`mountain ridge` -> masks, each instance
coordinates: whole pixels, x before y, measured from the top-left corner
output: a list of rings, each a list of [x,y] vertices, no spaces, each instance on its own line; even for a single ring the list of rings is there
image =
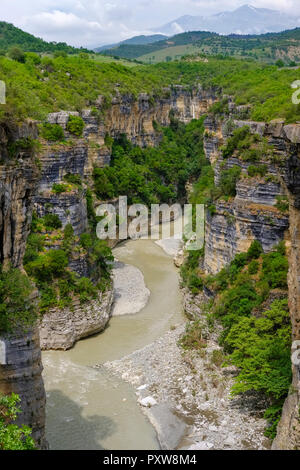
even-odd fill
[[[174,20],[159,27],[154,28],[153,31],[168,35],[173,35],[177,33],[183,32],[200,30],[214,32],[221,34],[230,34],[234,33],[243,34],[261,34],[269,32],[280,32],[288,29],[292,29],[300,25],[300,18],[295,17],[281,12],[277,10],[273,10],[264,8],[257,8],[249,4],[245,4],[235,10],[220,12],[216,14],[208,16],[200,16],[184,15]]]
[[[105,45],[94,48],[95,53],[96,52],[101,52],[108,49],[112,49],[120,46],[125,44],[125,45],[129,44],[130,45],[141,45],[152,44],[154,43],[168,38],[168,36],[160,34],[153,34],[151,35],[143,35],[135,36],[133,37],[120,42],[111,44],[109,45]]]

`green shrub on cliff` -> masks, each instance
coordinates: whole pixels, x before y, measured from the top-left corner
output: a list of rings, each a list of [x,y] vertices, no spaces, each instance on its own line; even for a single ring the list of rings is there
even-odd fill
[[[239,372],[231,393],[235,395],[251,391],[262,392],[271,402],[271,406],[267,409],[265,416],[270,425],[266,431],[266,435],[272,438],[276,437],[276,430],[281,414],[283,404],[289,390],[292,379],[292,373],[290,352],[292,332],[287,299],[272,302],[269,310],[263,312],[259,317],[252,316],[247,318],[243,317],[233,325],[226,339],[226,346],[232,351],[230,355],[231,363],[238,367]]]
[[[23,274],[20,270],[11,268],[5,271],[0,264],[0,333],[12,333],[21,329],[27,329],[34,325],[37,319],[37,312],[36,303],[33,296],[34,290],[34,286],[27,276]]]
[[[50,230],[48,231],[60,229],[62,227],[62,223],[60,220],[58,215],[54,214],[47,214],[39,221],[42,222],[44,225],[46,230]]]
[[[52,192],[55,194],[62,194],[66,192],[68,192],[69,188],[67,184],[59,183],[54,183],[52,187]]]
[[[239,145],[241,149],[242,148],[249,148],[250,146],[250,130],[249,126],[245,126],[235,130],[233,133],[233,136],[228,139],[226,144],[222,149],[222,154],[224,159],[234,156],[234,153],[237,149]]]
[[[276,251],[265,255],[263,255],[263,260],[262,269],[261,280],[267,282],[271,289],[287,289],[287,275],[289,264],[288,266],[288,261],[285,255],[285,252],[282,252],[284,245],[280,244]]]
[[[267,165],[263,165],[259,166],[250,165],[248,168],[248,175],[251,177],[260,176],[262,177],[266,175],[268,169]]]
[[[62,226],[61,222],[55,214],[49,214],[42,218],[38,218],[34,212],[32,226],[32,231],[28,238],[24,261],[24,268],[39,289],[40,296],[39,309],[42,314],[50,308],[55,307],[61,308],[68,307],[72,308],[74,299],[78,298],[83,303],[89,300],[96,299],[100,291],[105,291],[110,283],[110,273],[113,257],[110,249],[105,242],[97,239],[94,232],[81,235],[80,244],[71,224],[67,224],[63,230],[54,234],[59,245],[54,249],[48,249],[52,234],[43,235],[47,227],[47,231],[55,231]],[[89,266],[90,279],[82,277],[70,270],[69,265],[71,261],[78,257],[78,253],[84,256]]]
[[[221,194],[221,198],[222,196],[229,197],[234,197],[236,194],[236,185],[240,177],[241,173],[241,168],[236,165],[231,168],[227,170],[223,170],[221,173],[220,178],[220,182],[217,191],[219,190]]]
[[[60,276],[65,273],[65,269],[68,265],[68,257],[64,250],[55,250],[53,249],[41,254],[33,261],[29,262],[26,266],[27,273],[32,277],[38,281],[43,282],[50,281]]]
[[[185,261],[180,270],[181,276],[182,286],[189,288],[193,294],[198,294],[203,288],[203,281],[198,274],[200,270],[200,261],[204,254],[204,249],[198,250],[188,252],[188,255]]]
[[[232,391],[233,395],[241,394],[247,392],[258,392],[264,395],[270,403],[265,415],[270,425],[265,432],[268,437],[274,437],[284,400],[287,395],[291,381],[291,360],[290,356],[291,338],[291,325],[286,297],[287,293],[287,278],[288,264],[284,242],[280,243],[271,253],[263,254],[261,243],[254,241],[247,253],[238,254],[231,263],[215,276],[204,276],[199,269],[199,261],[193,257],[188,257],[182,269],[183,283],[197,275],[201,283],[216,293],[215,299],[209,307],[209,315],[220,320],[223,327],[219,340],[227,355],[227,361],[238,368],[238,373]],[[185,344],[197,343],[197,337],[200,341],[202,337],[202,328],[197,332],[197,326],[191,330],[190,338],[185,335]],[[275,295],[278,300],[272,301]]]
[[[19,396],[14,394],[7,396],[0,395],[0,450],[18,451],[35,450],[36,447],[34,441],[31,436],[32,432],[30,428],[26,426],[19,426],[13,423],[16,421],[17,416],[21,411],[18,407],[20,400]]]
[[[72,134],[78,137],[82,136],[83,130],[85,125],[83,120],[81,117],[77,116],[70,115],[69,118],[67,125],[67,130]]]
[[[40,127],[40,131],[43,138],[49,141],[60,141],[64,140],[64,132],[61,126],[56,124],[45,123]]]
[[[276,207],[279,211],[283,213],[287,213],[289,210],[289,204],[288,197],[286,196],[277,196],[276,199]]]

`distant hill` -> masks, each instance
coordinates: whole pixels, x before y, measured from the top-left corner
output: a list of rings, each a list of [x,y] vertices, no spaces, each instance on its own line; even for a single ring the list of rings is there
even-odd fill
[[[63,51],[70,54],[81,52],[88,52],[88,50],[83,48],[78,49],[68,45],[65,43],[55,43],[53,42],[49,43],[28,33],[25,32],[11,24],[4,22],[0,22],[0,50],[6,51],[12,46],[20,46],[24,51],[29,52],[50,52]]]
[[[170,38],[164,37],[165,39],[152,43],[143,45],[123,43],[117,47],[110,49],[103,50],[101,54],[109,55],[113,55],[124,58],[128,58],[132,59],[163,49],[176,45],[183,45],[188,44],[208,38],[215,35],[214,34],[207,32],[196,31],[196,32],[185,33],[176,35]]]
[[[124,58],[136,59],[146,63],[154,63],[175,60],[187,55],[197,55],[201,54],[210,55],[219,55],[243,58],[250,58],[269,63],[273,63],[280,59],[284,61],[287,65],[293,61],[300,62],[300,27],[295,29],[281,32],[282,33],[268,33],[260,35],[242,35],[232,34],[227,36],[203,31],[198,31],[179,34],[164,40],[152,44],[144,45],[122,45],[112,50],[103,51],[102,54],[114,55]]]
[[[105,45],[94,49],[96,53],[97,52],[101,52],[105,50],[110,49],[116,48],[121,45],[142,45],[154,43],[163,40],[167,38],[167,36],[160,34],[156,34],[148,36],[144,35],[136,36],[118,43],[109,45]]]
[[[190,31],[203,30],[224,34],[261,34],[269,32],[280,32],[288,29],[292,29],[299,26],[300,22],[297,16],[291,16],[276,10],[261,8],[256,8],[250,5],[245,5],[233,11],[226,11],[210,16],[183,16],[158,28],[154,28],[153,31],[165,34],[170,36],[177,33]]]

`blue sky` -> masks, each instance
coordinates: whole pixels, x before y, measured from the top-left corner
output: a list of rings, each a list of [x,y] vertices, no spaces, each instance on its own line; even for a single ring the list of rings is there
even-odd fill
[[[248,0],[25,0],[1,0],[1,20],[8,21],[31,33],[50,41],[65,41],[75,46],[95,46],[119,41],[139,34],[150,33],[152,28],[159,26],[186,14],[197,15],[207,15],[226,10],[232,10],[246,3]],[[292,14],[300,14],[300,0],[253,0],[249,3],[255,7],[276,9]]]

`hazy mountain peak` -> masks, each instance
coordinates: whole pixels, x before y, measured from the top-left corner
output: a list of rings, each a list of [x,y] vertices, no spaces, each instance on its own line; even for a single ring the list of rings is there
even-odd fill
[[[216,32],[222,34],[229,34],[233,33],[240,34],[260,34],[270,32],[278,32],[299,27],[299,19],[276,10],[255,7],[250,4],[246,4],[233,11],[225,11],[209,16],[197,16],[185,15],[159,28],[155,28],[155,31],[169,35],[175,34],[180,27],[182,32],[201,30]]]

